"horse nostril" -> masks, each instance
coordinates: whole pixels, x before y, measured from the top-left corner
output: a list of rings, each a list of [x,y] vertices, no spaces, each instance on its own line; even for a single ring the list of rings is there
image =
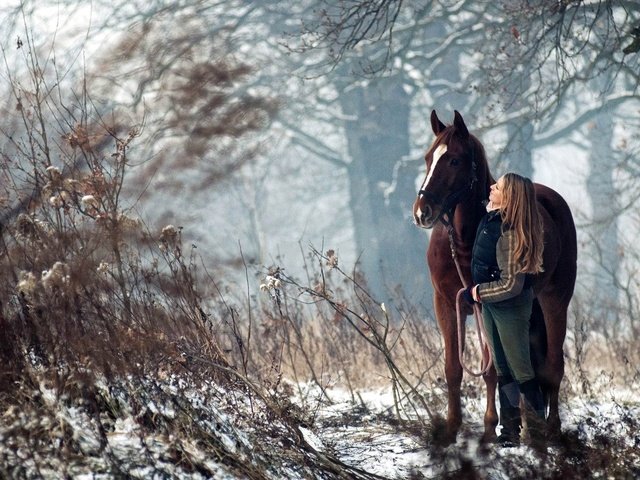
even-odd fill
[[[423,222],[427,219],[431,217],[431,212],[432,212],[431,208],[427,205],[425,205],[421,210],[420,220]]]

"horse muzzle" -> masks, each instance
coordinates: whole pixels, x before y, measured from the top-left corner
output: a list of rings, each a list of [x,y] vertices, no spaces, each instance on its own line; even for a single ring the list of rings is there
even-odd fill
[[[435,218],[433,215],[433,209],[427,204],[420,206],[418,202],[414,209],[414,224],[421,228],[428,229],[432,228],[435,222]]]

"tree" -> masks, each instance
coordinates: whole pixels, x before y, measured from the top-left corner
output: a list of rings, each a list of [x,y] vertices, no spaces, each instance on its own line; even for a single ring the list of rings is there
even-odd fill
[[[199,184],[209,186],[226,178],[253,157],[256,143],[248,138],[267,125],[276,112],[277,104],[272,98],[247,91],[248,66],[233,59],[224,48],[224,37],[210,43],[211,55],[195,50],[188,34],[165,35],[171,19],[162,11],[144,26],[129,29],[108,52],[81,62],[80,48],[61,33],[56,44],[43,34],[38,45],[32,32],[35,13],[26,2],[21,9],[7,13],[10,24],[20,26],[11,33],[17,36],[18,57],[14,65],[8,45],[16,41],[13,37],[3,47],[8,82],[5,86],[9,93],[5,121],[1,128],[5,141],[4,174],[10,176],[6,186],[13,192],[23,192],[18,198],[7,193],[4,201],[9,207],[2,212],[1,223],[8,223],[29,210],[32,203],[39,201],[48,175],[35,166],[40,156],[45,158],[44,167],[64,168],[73,174],[93,169],[90,155],[98,155],[110,146],[111,137],[120,134],[126,119],[147,129],[148,148],[141,152],[143,168],[138,168],[137,184],[127,183],[120,186],[138,200],[149,193],[150,178],[175,186],[197,167]],[[50,151],[60,143],[60,137],[74,148],[67,156],[53,156]],[[118,82],[135,86],[129,99],[124,96],[125,89],[113,90],[109,87]],[[160,98],[152,98],[152,105],[145,110],[144,102],[154,92],[163,92]],[[184,22],[200,22],[194,12],[186,12]],[[74,2],[61,15],[72,14],[77,6]],[[118,55],[117,67],[110,63],[111,55]],[[19,140],[23,134],[30,142]]]
[[[413,59],[414,51],[398,52],[352,42],[348,48],[340,44],[308,70],[335,85],[337,100],[346,119],[344,126],[349,156],[349,162],[342,162],[348,175],[356,247],[362,255],[361,265],[373,292],[383,299],[386,291],[399,285],[413,298],[430,298],[430,290],[424,263],[424,241],[410,221],[411,205],[416,196],[415,173],[424,168],[422,159],[426,145],[415,147],[411,122],[417,98],[428,92],[437,105],[451,110],[468,101],[468,93],[461,84],[458,92],[444,86],[460,83],[459,50],[455,47],[439,49],[439,54],[447,56],[446,62],[430,52],[419,60]],[[310,32],[312,39],[296,46],[289,44],[294,52],[309,52],[308,48],[328,41],[340,42],[340,30],[349,24],[369,37],[383,19],[377,17],[378,10],[361,11],[357,9],[341,14],[338,8],[328,6],[320,11],[320,23],[328,29],[326,33]],[[417,44],[436,44],[446,33],[445,23],[439,18],[428,20],[408,12],[399,21],[399,35],[412,37]],[[425,115],[417,120],[426,134],[428,128]],[[390,58],[398,68],[380,70]],[[356,52],[348,50],[357,45]]]
[[[228,46],[227,21],[236,21],[250,8],[237,5],[237,15],[230,19],[222,14],[229,5],[211,3],[206,9],[145,7],[144,22],[127,29],[113,49],[102,55],[100,61],[91,70],[89,82],[93,89],[100,88],[105,96],[117,91],[122,103],[144,117],[146,126],[149,130],[149,155],[152,159],[144,168],[149,172],[163,170],[167,182],[179,188],[182,172],[197,170],[202,183],[195,188],[209,185],[237,170],[255,154],[257,141],[247,145],[249,138],[246,133],[259,131],[267,127],[274,117],[277,107],[275,98],[254,93],[249,87],[253,83],[251,66],[233,58]],[[210,16],[222,16],[213,26],[209,21]],[[241,137],[245,141],[241,144],[237,139]]]
[[[222,11],[221,3],[202,6],[194,17],[195,2],[166,12],[154,4],[141,17],[146,21],[122,40],[116,55],[117,63],[109,63],[110,54],[95,70],[102,74],[91,82],[106,88],[126,83],[136,86],[130,95],[134,108],[142,106],[145,98],[162,98],[147,109],[145,128],[152,132],[149,157],[153,159],[145,165],[146,171],[160,171],[146,190],[149,197],[157,187],[178,189],[194,183],[186,173],[167,175],[166,171],[182,171],[196,166],[199,172],[213,167],[205,159],[221,157],[219,145],[206,142],[207,135],[213,126],[205,127],[200,124],[222,116],[222,125],[229,121],[217,111],[199,110],[193,102],[219,102],[218,94],[181,81],[190,78],[192,65],[198,65],[205,86],[211,65],[206,61],[215,45],[230,46],[234,37],[245,35],[247,29],[262,31],[255,41],[261,47],[247,56],[257,63],[259,74],[251,79],[252,90],[278,91],[283,69],[303,69],[306,63],[298,57],[286,63],[282,60],[283,52],[268,36],[288,19],[284,12],[266,4],[237,2],[230,11],[225,3],[223,21],[216,16]],[[342,74],[337,78],[308,81],[312,87],[337,90],[338,96],[332,105],[326,105],[319,94],[312,97],[317,103],[307,105],[299,100],[308,90],[289,82],[295,88],[284,88],[289,94],[280,98],[290,107],[272,119],[288,131],[293,145],[306,148],[306,153],[347,171],[350,184],[357,253],[374,292],[382,296],[384,280],[391,288],[400,283],[423,286],[425,270],[414,258],[423,256],[419,233],[410,226],[406,195],[416,189],[407,175],[395,175],[403,184],[394,184],[394,165],[410,151],[408,125],[409,99],[402,87],[397,87],[386,94],[389,81],[379,87],[382,95],[359,98],[366,90],[357,85],[357,81]],[[314,131],[326,122],[342,124],[349,146],[342,150],[317,138]],[[297,117],[309,114],[311,120],[301,129]],[[176,142],[188,139],[189,150],[178,150]],[[307,187],[322,191],[322,185],[312,181]],[[365,117],[364,121],[342,121],[337,118],[354,118]],[[227,22],[224,29],[220,23],[212,24],[206,20],[215,17],[217,22]],[[339,104],[343,117],[330,112]],[[160,34],[168,30],[169,21],[173,27],[171,36]],[[268,106],[260,105],[267,114],[263,116],[269,121]],[[260,205],[252,205],[247,211],[255,212]],[[190,128],[188,119],[200,125]],[[278,64],[281,70],[273,71],[273,64]],[[235,56],[244,48],[236,46]],[[146,182],[150,174],[140,176]],[[398,249],[398,237],[404,240]],[[269,59],[262,58],[262,48]],[[366,214],[371,221],[361,221]],[[139,69],[140,60],[147,64]],[[194,185],[200,191],[204,185]],[[199,144],[200,133],[204,141]],[[383,189],[390,193],[386,198]]]

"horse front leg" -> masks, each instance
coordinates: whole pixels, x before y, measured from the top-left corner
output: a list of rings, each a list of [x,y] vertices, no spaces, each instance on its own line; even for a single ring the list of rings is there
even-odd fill
[[[497,375],[494,367],[492,366],[487,373],[483,375],[487,393],[486,408],[484,416],[484,433],[481,440],[486,443],[493,443],[496,438],[496,429],[499,419],[496,406]],[[488,346],[485,345],[486,354],[488,354]]]
[[[458,346],[456,316],[455,310],[441,295],[436,294],[434,300],[435,311],[440,330],[444,340],[445,362],[445,376],[447,385],[448,405],[445,438],[445,443],[454,443],[456,439],[457,433],[462,423],[461,395],[462,367],[459,360],[458,353]]]

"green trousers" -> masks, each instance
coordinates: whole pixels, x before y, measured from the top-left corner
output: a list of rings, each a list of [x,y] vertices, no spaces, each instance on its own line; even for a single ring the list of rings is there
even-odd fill
[[[516,298],[503,302],[483,304],[482,308],[484,324],[496,371],[499,376],[510,375],[520,384],[536,377],[532,365],[530,355],[529,333],[530,319],[532,311],[533,295],[531,289],[527,289]]]

